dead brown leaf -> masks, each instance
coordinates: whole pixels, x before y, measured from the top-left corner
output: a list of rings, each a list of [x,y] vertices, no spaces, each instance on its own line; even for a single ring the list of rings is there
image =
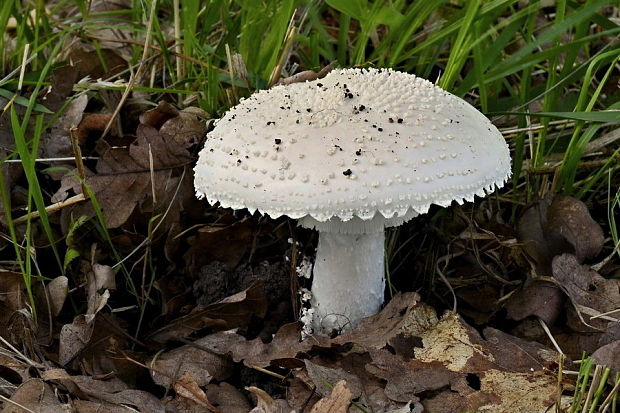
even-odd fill
[[[194,379],[190,376],[182,375],[179,379],[174,382],[173,387],[177,395],[181,396],[210,411],[220,413],[221,411],[213,406],[209,401],[207,396]]]
[[[81,352],[89,343],[93,333],[94,325],[93,320],[88,321],[85,315],[79,315],[74,318],[73,323],[63,325],[60,333],[59,344],[59,363],[63,365],[67,364]]]
[[[593,358],[596,359],[599,364],[606,366],[613,370],[615,372],[620,372],[620,340],[618,340],[605,345],[597,349],[592,355]]]
[[[286,401],[281,399],[275,400],[267,393],[263,390],[252,386],[245,389],[257,397],[257,406],[249,412],[252,413],[291,413],[291,408]]]
[[[558,356],[557,352],[550,349],[537,342],[525,340],[511,335],[490,327],[486,327],[483,331],[484,338],[486,339],[486,344],[494,358],[496,364],[499,369],[503,371],[526,373],[533,371],[544,370],[558,362]]]
[[[620,308],[620,279],[606,279],[585,265],[581,265],[573,254],[564,254],[553,258],[553,275],[563,289],[570,298],[572,304],[567,310],[567,324],[573,331],[586,333],[590,332],[605,333],[609,322],[603,318],[590,319],[591,316]]]
[[[313,388],[308,387],[308,383],[312,381],[308,378],[310,377],[299,378],[298,375],[307,375],[304,369],[300,369],[295,372],[295,377],[294,377],[288,381],[287,390],[287,401],[291,407],[297,411],[301,411],[306,407],[314,405],[321,397],[315,392]]]
[[[118,409],[113,405],[106,403],[94,402],[83,400],[76,399],[71,401],[71,406],[76,413],[116,413]]]
[[[49,296],[49,305],[52,316],[56,317],[60,312],[63,306],[67,296],[68,292],[68,278],[65,276],[58,276],[50,281],[46,286],[46,290]]]
[[[156,331],[149,336],[150,340],[160,343],[177,340],[186,337],[199,330],[206,328],[229,329],[246,325],[252,316],[264,317],[267,310],[267,305],[262,284],[257,282],[247,289],[208,306],[198,306],[188,315],[180,318],[170,323],[166,326]]]
[[[547,366],[556,363],[558,355],[542,346],[524,341],[492,329],[485,330],[486,340],[454,313],[448,311],[438,320],[433,309],[422,304],[418,304],[403,312],[398,313],[402,319],[398,335],[387,341],[401,347],[408,343],[413,347],[412,352],[403,356],[390,352],[395,346],[368,350],[373,360],[366,364],[366,371],[386,382],[383,392],[393,402],[403,402],[416,401],[422,398],[429,411],[447,412],[485,410],[496,412],[517,411],[543,411],[552,404],[555,396],[555,374],[548,372]],[[523,394],[513,397],[514,391],[510,390],[511,376],[516,381],[530,383],[526,387],[531,394]],[[437,397],[428,396],[439,392]],[[362,387],[366,388],[366,378]],[[361,400],[371,400],[368,396]],[[358,345],[353,339],[351,344]],[[519,398],[524,400],[520,405]]]
[[[574,253],[580,263],[588,258],[592,258],[599,254],[603,246],[604,240],[603,230],[597,222],[593,220],[585,204],[581,201],[575,198],[560,194],[558,194],[553,199],[548,211],[548,219],[546,230],[551,233],[558,234],[564,238],[574,249]]]
[[[459,377],[458,373],[452,371],[446,368],[444,363],[438,361],[428,362],[422,362],[418,360],[405,360],[401,357],[392,354],[386,350],[371,351],[372,362],[366,365],[366,369],[372,374],[387,381],[385,388],[385,395],[393,401],[401,402],[418,401],[420,392],[435,391],[447,387]]]
[[[330,394],[317,402],[312,408],[311,413],[346,413],[352,400],[353,396],[347,385],[346,381],[341,380],[334,386]]]
[[[602,229],[592,218],[584,203],[574,198],[564,195],[558,194],[551,199],[547,198],[536,203],[527,209],[518,222],[517,229],[519,239],[523,244],[523,248],[534,260],[537,264],[537,271],[543,275],[551,275],[551,261],[554,256],[564,253],[573,253],[578,257],[579,261],[596,256],[601,250],[604,238]]]
[[[191,268],[200,268],[210,263],[217,261],[226,264],[230,270],[237,266],[243,257],[251,248],[254,235],[254,221],[248,217],[234,222],[230,225],[217,225],[203,226],[192,236],[188,238],[188,243],[190,247],[185,255],[187,265]]]
[[[553,276],[576,303],[596,310],[600,312],[605,312],[620,308],[620,280],[614,279],[606,279],[585,265],[580,264],[577,257],[571,254],[564,254],[554,258],[553,263]]]
[[[332,342],[338,344],[354,343],[367,349],[378,349],[382,348],[403,331],[408,328],[411,321],[409,317],[417,311],[413,311],[418,304],[420,298],[418,293],[404,293],[394,296],[382,311],[370,317],[363,319],[359,326],[355,329],[335,338]]]
[[[505,307],[508,313],[508,317],[514,320],[521,320],[531,316],[537,316],[551,326],[562,312],[565,300],[565,296],[558,287],[548,282],[538,280],[534,280],[523,289],[514,294],[506,303]]]
[[[206,393],[212,404],[227,413],[245,413],[252,409],[248,400],[244,394],[233,386],[225,382],[218,384],[208,384],[206,387]]]
[[[52,387],[39,378],[34,378],[26,381],[20,385],[10,399],[11,402],[5,402],[1,413],[23,413],[25,408],[38,413],[57,413],[64,410],[62,403],[58,400]]]
[[[88,376],[72,376],[60,369],[42,375],[44,380],[61,384],[75,397],[94,402],[102,403],[114,411],[117,408],[122,405],[132,406],[141,412],[148,413],[164,413],[165,409],[162,403],[153,395],[144,391],[130,389],[125,383],[118,379],[112,378],[105,380],[98,380]]]
[[[542,372],[526,373],[512,373],[492,369],[478,375],[479,382],[475,385],[479,390],[471,388],[467,391],[456,392],[447,390],[438,394],[434,397],[421,401],[426,410],[439,413],[446,413],[470,411],[482,411],[492,413],[519,412],[538,413],[549,412],[549,407],[554,403],[557,396],[557,377]]]
[[[28,372],[29,365],[18,360],[7,354],[0,353],[0,395],[7,397],[11,397],[19,385],[20,385],[25,381],[31,378]]]
[[[169,228],[173,223],[178,221],[186,203],[194,201],[193,188],[191,173],[187,167],[193,158],[187,149],[194,144],[200,135],[206,133],[206,125],[196,120],[196,115],[184,115],[167,120],[160,129],[166,130],[166,123],[171,122],[174,126],[168,127],[179,133],[173,137],[151,126],[142,124],[138,126],[136,140],[127,147],[113,147],[101,141],[99,146],[102,153],[101,159],[97,162],[96,173],[87,172],[86,182],[95,194],[100,205],[108,228],[115,228],[124,224],[138,206],[143,213],[159,214],[168,211],[165,228]],[[63,221],[67,221],[70,216],[95,216],[90,203],[84,203],[63,209]],[[81,193],[81,185],[73,172],[62,178],[62,185],[54,197],[61,198],[70,188],[76,193]],[[169,206],[173,201],[175,206],[169,210]],[[180,173],[185,169],[187,173]]]
[[[164,101],[160,101],[156,107],[150,110],[143,112],[139,117],[140,123],[146,125],[151,126],[159,130],[166,121],[172,118],[179,116],[180,112],[172,105]]]
[[[70,134],[70,129],[79,125],[82,120],[83,115],[89,99],[87,94],[82,94],[76,98],[72,99],[67,106],[66,110],[62,114],[57,121],[53,123],[48,133],[43,134],[41,145],[41,156],[47,158],[68,157],[73,156]]]
[[[59,355],[59,362],[63,365],[65,365],[78,355],[88,344],[92,338],[96,314],[103,309],[107,303],[110,296],[110,291],[107,287],[116,289],[114,278],[114,273],[110,267],[102,265],[95,264],[91,270],[86,274],[87,284],[87,309],[86,314],[76,316],[71,324],[64,324],[60,332]]]
[[[219,381],[225,380],[233,374],[233,365],[227,358],[220,356],[190,345],[186,345],[170,351],[165,352],[153,359],[151,366],[153,367],[152,377],[155,383],[168,388],[181,377],[189,377],[199,386],[204,386],[210,383],[213,378]]]
[[[14,312],[22,308],[27,299],[24,289],[25,288],[23,276],[21,274],[13,272],[2,271],[0,274],[0,328],[5,329]]]
[[[351,398],[358,398],[362,393],[362,389],[363,385],[360,379],[356,376],[340,368],[332,368],[316,364],[308,360],[305,360],[306,369],[309,377],[320,396],[325,397],[329,397],[336,383],[343,381],[347,383],[348,390],[351,395]]]
[[[236,362],[243,361],[245,365],[252,367],[266,367],[273,363],[277,365],[282,362],[289,364],[293,363],[298,353],[305,352],[312,348],[313,344],[320,343],[312,339],[301,342],[301,327],[299,323],[290,323],[281,327],[275,335],[270,343],[265,343],[259,338],[249,341],[232,330],[215,333],[197,340],[193,343],[219,355],[228,355]],[[302,366],[304,362],[296,361],[296,367]],[[324,339],[323,344],[329,346],[328,341]]]

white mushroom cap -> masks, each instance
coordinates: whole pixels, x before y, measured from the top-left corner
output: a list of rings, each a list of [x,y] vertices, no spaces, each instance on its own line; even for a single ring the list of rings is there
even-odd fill
[[[431,203],[446,206],[454,202],[470,201],[503,184],[510,175],[510,158],[507,144],[498,130],[487,118],[465,101],[416,76],[387,69],[347,69],[333,71],[322,79],[261,90],[228,111],[209,135],[195,168],[195,184],[197,195],[226,208],[257,210],[274,218],[284,215],[301,220],[304,226],[319,226],[323,222],[368,221],[370,229],[379,230],[402,222],[428,210]]]

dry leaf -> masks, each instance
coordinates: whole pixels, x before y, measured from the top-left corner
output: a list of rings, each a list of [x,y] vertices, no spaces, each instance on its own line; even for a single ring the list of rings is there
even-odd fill
[[[599,364],[606,366],[613,370],[615,372],[620,372],[620,340],[618,340],[605,345],[597,349],[592,355],[593,358],[596,359]]]
[[[399,294],[395,296],[390,300],[382,311],[372,316],[363,319],[357,328],[340,336],[336,337],[332,342],[336,344],[343,344],[351,342],[368,349],[378,349],[384,347],[389,341],[397,336],[406,328],[409,321],[409,316],[418,304],[420,298],[418,294],[413,292]]]
[[[104,288],[107,286],[115,288],[114,274],[110,267],[96,264],[91,271],[86,274],[87,282],[87,309],[86,314],[76,316],[71,324],[64,324],[60,332],[59,355],[59,361],[62,365],[66,364],[78,355],[89,343],[93,334],[94,324],[97,313],[103,309],[107,303],[110,296],[110,290]]]
[[[559,361],[557,352],[546,347],[539,343],[533,341],[529,341],[513,336],[491,327],[488,327],[483,330],[483,334],[486,341],[486,345],[492,353],[498,368],[510,372],[515,372],[526,373],[534,371],[547,369]]]
[[[254,234],[254,221],[250,218],[244,218],[229,225],[223,226],[205,226],[200,228],[193,236],[189,237],[187,241],[190,246],[185,255],[185,259],[189,268],[201,268],[206,265],[215,261],[223,263],[227,265],[229,269],[235,268],[239,263],[243,257],[251,247]]]
[[[205,408],[211,411],[215,411],[219,412],[219,410],[214,408],[209,401],[206,394],[204,392],[192,377],[183,374],[176,382],[175,380],[173,387],[177,395],[184,397]]]
[[[251,410],[251,406],[244,394],[233,386],[225,382],[218,384],[208,384],[206,387],[206,394],[212,404],[226,413],[246,413]]]
[[[580,200],[561,194],[557,194],[553,199],[548,211],[548,221],[546,227],[546,231],[557,234],[563,237],[567,242],[573,246],[575,255],[580,263],[587,258],[592,258],[599,254],[603,246],[604,240],[603,230],[597,222],[593,220],[585,204]]]
[[[594,257],[599,253],[603,245],[604,238],[602,229],[591,217],[584,203],[574,198],[559,194],[550,199],[544,199],[528,208],[518,222],[518,235],[524,249],[537,263],[537,269],[540,274],[549,276],[551,272],[551,262],[554,256],[564,253],[572,253],[576,255],[581,263],[586,258]]]
[[[300,353],[311,349],[313,345],[318,343],[311,339],[300,343],[301,335],[301,328],[299,323],[292,323],[283,326],[279,329],[270,343],[263,343],[260,337],[249,341],[232,330],[212,334],[200,339],[196,340],[195,344],[208,349],[218,355],[230,355],[235,362],[239,362],[243,361],[245,365],[252,367],[266,367],[273,363],[277,364],[282,360],[289,362],[293,359]],[[303,365],[300,361],[297,366]]]
[[[108,380],[98,380],[88,376],[69,376],[59,373],[55,373],[49,380],[57,381],[63,385],[74,397],[78,397],[85,400],[102,403],[110,409],[110,405],[116,408],[112,411],[116,411],[121,405],[132,406],[141,412],[148,413],[165,413],[165,408],[161,402],[153,395],[145,391],[129,389],[127,385],[118,379],[112,378]]]
[[[87,173],[86,182],[95,194],[100,205],[108,228],[115,228],[124,224],[137,207],[153,215],[167,211],[165,229],[169,228],[174,222],[178,222],[185,203],[195,203],[191,172],[185,167],[190,164],[193,158],[187,149],[194,144],[200,135],[206,133],[206,125],[195,120],[196,115],[183,115],[181,120],[174,118],[167,121],[162,128],[170,121],[176,125],[173,129],[179,134],[173,137],[151,126],[142,124],[138,126],[136,140],[127,147],[113,147],[103,141],[99,145],[102,155],[97,163],[96,174]],[[84,203],[63,209],[63,221],[67,222],[70,216],[95,216],[90,203]],[[71,188],[75,193],[81,193],[81,186],[73,172],[64,176],[58,194],[63,194]],[[170,202],[174,202],[174,207],[168,210]],[[182,175],[183,168],[189,171]],[[203,129],[197,131],[198,125]],[[153,175],[154,181],[150,183]]]
[[[339,368],[332,368],[316,364],[308,360],[305,360],[305,364],[308,375],[312,381],[318,393],[323,397],[328,397],[332,391],[333,387],[337,382],[346,381],[349,394],[351,394],[351,398],[358,398],[362,393],[362,389],[363,385],[361,381],[358,377]]]
[[[346,413],[353,397],[351,392],[347,386],[347,382],[341,379],[333,388],[330,395],[318,401],[312,408],[311,413]]]
[[[82,119],[84,112],[89,100],[88,94],[82,94],[70,101],[65,110],[61,115],[56,122],[53,122],[48,133],[43,134],[40,146],[41,148],[41,157],[46,158],[71,157],[73,154],[70,133],[70,129],[79,125]],[[59,175],[56,179],[60,179]],[[66,162],[72,164],[72,162]]]
[[[392,354],[386,350],[371,351],[372,362],[366,365],[366,369],[372,374],[382,379],[386,380],[385,393],[388,398],[394,401],[401,402],[418,401],[420,393],[428,391],[438,391],[448,386],[458,378],[459,374],[446,368],[444,363],[438,361],[432,362],[422,362],[418,360],[411,360],[407,361],[400,357]]]
[[[536,280],[529,284],[522,290],[516,293],[506,302],[505,307],[508,313],[508,317],[514,320],[521,320],[531,316],[536,316],[546,322],[547,324],[552,325],[562,312],[565,300],[565,296],[558,287],[548,282]]]
[[[52,316],[56,317],[60,312],[63,306],[67,296],[68,292],[68,278],[65,276],[58,276],[50,281],[46,286],[46,289],[49,295],[50,303],[50,309]]]
[[[5,328],[14,312],[22,308],[27,299],[24,290],[25,286],[23,276],[19,273],[4,271],[0,272],[0,327]]]
[[[75,413],[117,413],[117,407],[113,405],[106,403],[94,402],[83,400],[76,399],[71,401],[71,407],[74,409]]]
[[[23,413],[26,411],[20,407],[21,406],[37,413],[56,413],[64,411],[62,403],[58,400],[52,387],[40,379],[34,378],[26,381],[20,385],[10,399],[14,403],[5,402],[1,413]]]
[[[257,406],[249,412],[252,413],[293,413],[291,408],[286,401],[281,399],[275,400],[267,393],[261,389],[254,387],[246,387],[246,390],[255,395],[257,399]]]
[[[0,395],[7,397],[11,397],[19,385],[31,378],[29,371],[30,366],[29,365],[14,358],[7,354],[0,353]]]
[[[161,354],[152,361],[153,372],[152,377],[155,383],[165,387],[168,387],[181,377],[189,377],[200,386],[204,386],[211,382],[214,378],[219,381],[225,380],[233,374],[233,365],[228,359],[206,351],[194,346],[186,345],[173,350],[168,351]]]
[[[92,322],[87,320],[85,315],[79,315],[74,318],[73,323],[63,325],[60,333],[59,342],[59,358],[58,362],[62,365],[69,363],[74,358],[85,348],[90,341],[93,333],[94,325]]]
[[[177,340],[181,337],[186,337],[199,330],[207,328],[229,329],[244,326],[248,323],[252,316],[262,317],[266,314],[267,306],[262,284],[257,282],[253,284],[247,289],[218,302],[205,307],[201,306],[196,307],[192,313],[173,321],[166,326],[156,331],[149,336],[150,340],[161,343],[171,340]]]
[[[601,312],[605,312],[620,308],[620,280],[616,279],[606,279],[585,265],[581,265],[576,257],[571,254],[564,254],[553,258],[553,276],[574,301],[578,304]]]

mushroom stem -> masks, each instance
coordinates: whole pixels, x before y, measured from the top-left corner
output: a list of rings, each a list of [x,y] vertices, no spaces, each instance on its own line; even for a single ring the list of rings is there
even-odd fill
[[[361,234],[345,234],[320,231],[316,259],[313,272],[312,295],[312,306],[315,310],[314,325],[314,332],[330,332],[335,329],[340,331],[353,329],[363,318],[374,314],[379,311],[384,299],[385,280],[384,275],[384,246],[385,236],[383,231]]]

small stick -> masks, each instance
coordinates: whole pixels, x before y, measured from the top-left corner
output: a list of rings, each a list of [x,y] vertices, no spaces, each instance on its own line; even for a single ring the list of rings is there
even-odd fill
[[[541,319],[539,318],[538,320],[541,326],[556,349],[558,353],[560,353],[563,357],[565,353],[562,350],[557,342],[551,333],[548,327],[545,322]]]
[[[31,160],[34,162],[45,162],[49,163],[54,162],[65,162],[76,161],[76,157],[60,157],[56,158],[38,158]],[[23,161],[20,159],[11,159],[7,160],[4,160],[3,163],[20,163]],[[96,160],[101,159],[98,157],[82,157],[83,160]]]
[[[45,209],[46,214],[50,214],[55,212],[63,208],[77,203],[86,200],[85,195],[83,194],[78,194],[63,201],[49,205]],[[35,219],[41,216],[40,215],[39,211],[34,211],[29,214],[16,218],[13,222],[16,224],[20,224],[24,223],[29,219]]]
[[[558,162],[557,164],[549,166],[545,166],[536,168],[531,168],[526,171],[529,174],[534,175],[538,175],[553,174],[562,166],[562,162]],[[580,169],[594,169],[603,166],[608,163],[610,159],[599,159],[601,160],[583,161],[578,163],[577,167]],[[620,161],[620,155],[615,155],[617,156],[611,158],[617,158],[618,161]]]
[[[279,379],[283,381],[287,379],[285,376],[279,374],[263,368],[256,366],[247,366],[255,370],[271,376]]]
[[[26,64],[30,47],[30,43],[27,43],[24,48],[23,57],[23,64],[22,62],[17,88],[18,92],[21,92],[22,87],[25,74]]]
[[[154,207],[157,203],[155,185],[155,178],[154,163],[151,144],[149,143],[148,147],[149,151],[149,166],[151,182],[151,186],[153,203]]]
[[[77,127],[73,126],[70,129],[70,135],[72,147],[79,178],[81,183],[82,193],[86,198],[87,194],[85,184],[85,172],[81,150],[78,140],[77,131]]]
[[[4,401],[14,405],[19,408],[29,413],[36,413],[36,412],[14,401],[4,396],[0,395],[0,399],[4,400]]]

